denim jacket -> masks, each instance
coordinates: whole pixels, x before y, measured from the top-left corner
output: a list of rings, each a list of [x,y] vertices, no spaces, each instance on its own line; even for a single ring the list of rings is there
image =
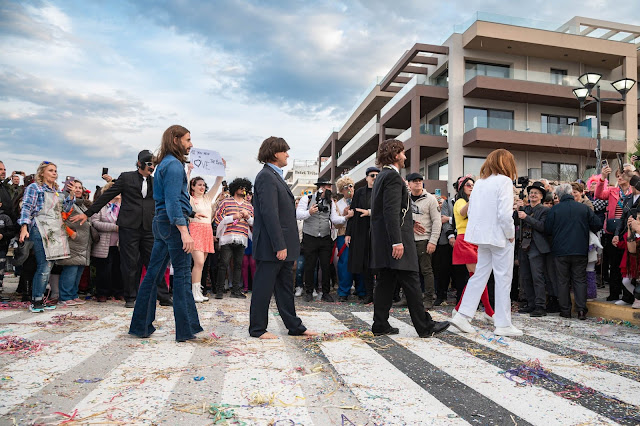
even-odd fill
[[[161,161],[156,170],[154,177],[153,197],[155,201],[156,215],[162,210],[166,211],[170,224],[178,226],[188,226],[187,218],[192,214],[192,209],[189,201],[188,184],[184,166],[177,158],[170,154]],[[177,184],[181,181],[181,185]]]

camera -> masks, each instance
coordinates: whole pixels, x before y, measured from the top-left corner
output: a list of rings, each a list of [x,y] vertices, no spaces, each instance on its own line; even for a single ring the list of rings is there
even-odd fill
[[[528,185],[530,180],[528,176],[522,176],[517,179],[517,180],[513,182],[515,187],[519,189],[520,189],[519,197],[522,201],[525,197],[525,190]]]
[[[324,190],[320,187],[317,194],[318,194],[316,198],[317,202],[318,211],[324,213],[329,212],[332,200],[331,195],[331,190]]]

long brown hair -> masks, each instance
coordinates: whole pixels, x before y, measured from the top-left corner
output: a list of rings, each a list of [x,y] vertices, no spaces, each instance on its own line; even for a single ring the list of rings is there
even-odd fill
[[[172,155],[178,159],[181,163],[185,164],[185,153],[183,148],[179,141],[184,135],[185,135],[191,132],[184,127],[179,125],[173,125],[166,129],[162,136],[161,145],[157,154],[154,160],[155,165],[159,165],[162,160],[168,155]],[[177,138],[178,142],[176,144],[175,138]]]
[[[498,149],[489,154],[486,159],[480,170],[480,178],[485,179],[494,174],[501,174],[506,176],[513,180],[517,179],[517,171],[513,155],[508,151],[504,149]]]

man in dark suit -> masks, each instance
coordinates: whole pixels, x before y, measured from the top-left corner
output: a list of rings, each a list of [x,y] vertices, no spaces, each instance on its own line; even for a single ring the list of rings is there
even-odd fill
[[[141,275],[141,265],[148,266],[154,242],[152,223],[155,212],[155,203],[153,197],[153,154],[148,150],[143,150],[138,155],[137,170],[122,173],[110,188],[105,191],[91,206],[85,214],[79,214],[70,220],[84,222],[89,217],[97,213],[109,202],[118,195],[122,196],[121,206],[117,221],[119,237],[120,260],[124,291],[125,304],[127,308],[134,308]],[[157,297],[162,306],[172,306],[172,300],[164,280],[158,283],[158,290]]]
[[[266,339],[274,339],[278,337],[267,331],[270,299],[274,293],[279,313],[290,335],[314,335],[318,333],[307,330],[295,312],[292,268],[299,255],[300,245],[296,217],[294,197],[284,180],[282,168],[287,165],[289,146],[283,138],[269,137],[262,144],[259,150],[258,160],[265,165],[255,178],[253,202],[254,210],[253,245],[253,256],[256,262],[256,270],[250,309],[250,323],[249,332],[251,336]]]
[[[420,286],[418,257],[414,237],[414,226],[410,202],[410,194],[406,185],[399,173],[406,159],[403,142],[391,139],[381,143],[378,149],[376,162],[382,167],[373,187],[371,202],[371,268],[379,270],[379,280],[374,292],[374,320],[372,328],[373,335],[399,334],[399,329],[391,326],[388,321],[394,290],[398,283],[402,286],[414,327],[420,337],[429,337],[448,328],[449,322],[435,322],[424,308]]]
[[[545,223],[549,209],[543,205],[542,201],[546,195],[546,190],[542,182],[535,182],[527,188],[530,205],[524,206],[523,200],[518,200],[517,206],[519,207],[517,214],[521,222],[522,241],[519,253],[519,273],[520,285],[524,289],[527,300],[527,306],[520,309],[518,313],[529,313],[531,317],[547,316],[546,305],[545,278],[555,280],[555,276],[549,277],[547,273],[546,255],[551,252],[551,246],[545,234]],[[552,291],[549,296],[555,296]]]

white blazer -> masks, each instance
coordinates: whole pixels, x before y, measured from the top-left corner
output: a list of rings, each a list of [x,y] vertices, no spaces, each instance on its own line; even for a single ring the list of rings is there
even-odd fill
[[[476,182],[470,197],[468,212],[469,219],[464,238],[467,242],[478,245],[490,245],[503,248],[507,245],[509,239],[514,238],[515,234],[513,215],[514,195],[512,181],[505,175],[493,175],[485,179],[481,179]]]

